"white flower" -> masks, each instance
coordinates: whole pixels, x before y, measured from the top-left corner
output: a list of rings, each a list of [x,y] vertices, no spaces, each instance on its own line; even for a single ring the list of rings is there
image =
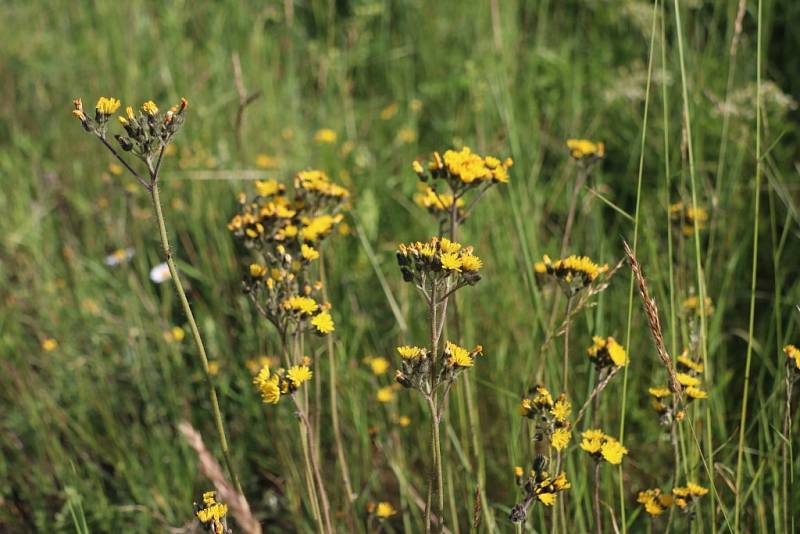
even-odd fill
[[[113,267],[128,262],[134,255],[136,251],[132,248],[127,248],[125,249],[118,249],[113,252],[106,257],[104,261],[105,265]]]
[[[155,283],[160,284],[170,279],[171,278],[171,274],[169,270],[168,263],[164,262],[153,267],[150,272],[150,279]]]

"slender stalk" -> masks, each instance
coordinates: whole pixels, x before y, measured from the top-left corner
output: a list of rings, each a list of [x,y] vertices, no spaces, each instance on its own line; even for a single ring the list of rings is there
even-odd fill
[[[309,449],[307,427],[301,423],[299,427],[302,451],[303,453],[306,484],[306,488],[310,506],[319,532],[325,532],[325,527],[320,510],[319,500],[317,495],[313,472],[312,471],[312,455]],[[295,401],[298,411],[300,411],[299,405]]]
[[[651,86],[658,7],[658,0],[653,5],[652,26],[648,58],[648,66],[643,117],[637,184],[636,201],[634,219],[633,251],[636,255],[638,243],[639,225],[645,149],[646,143]],[[628,299],[625,347],[630,350],[635,277],[632,272],[630,280]],[[619,441],[624,443],[628,373],[629,366],[625,365],[623,372],[623,386],[620,419]],[[622,474],[622,464],[619,468],[619,498],[622,529],[623,534],[627,531],[627,526],[624,487],[624,478]]]
[[[243,495],[241,484],[233,466],[216,391],[209,369],[206,351],[190,305],[184,291],[177,268],[172,255],[167,233],[165,221],[160,200],[157,173],[152,178],[150,190],[153,205],[158,225],[162,251],[167,263],[173,284],[178,296],[185,315],[186,315],[194,341],[198,349],[198,355],[205,380],[207,392],[212,409],[212,414],[222,453],[226,467],[238,494]]]
[[[330,515],[330,506],[321,473],[319,465],[314,454],[312,452],[309,456],[313,477],[315,481],[322,507],[322,515],[325,525],[325,532],[333,533],[332,525]],[[313,429],[305,413],[297,401],[293,396],[302,425],[305,429],[307,444],[308,447],[313,447],[314,441],[314,436]]]
[[[337,456],[338,461],[348,502],[352,512],[353,504],[357,495],[353,492],[349,474],[349,466],[342,442],[341,432],[338,413],[338,394],[334,345],[332,333],[327,336],[327,348],[329,368],[329,398],[331,413],[331,419]],[[320,249],[320,267],[319,274],[322,285],[322,292],[324,300],[328,301],[325,265],[325,259]]]
[[[596,529],[596,534],[602,534],[603,530],[601,509],[600,502],[600,472],[602,461],[595,461],[594,484],[594,494],[593,498]]]
[[[563,392],[569,397],[568,389],[569,363],[569,341],[570,325],[571,321],[569,319],[572,310],[573,298],[570,294],[568,298],[566,312],[567,322],[565,327],[564,336],[563,363]]]
[[[751,284],[749,313],[748,340],[745,365],[745,372],[742,396],[742,406],[739,424],[739,434],[737,454],[735,507],[734,512],[734,530],[739,532],[742,486],[741,488],[743,455],[745,443],[745,424],[747,417],[747,408],[753,344],[757,274],[757,262],[759,242],[760,197],[761,191],[761,102],[762,20],[762,1],[758,0],[757,33],[757,66],[756,115],[756,145],[755,149],[756,165],[752,256],[751,271]]]
[[[561,248],[560,257],[564,258],[570,241],[577,205],[579,193],[587,179],[588,175],[588,171],[583,164],[579,164],[579,169],[574,188],[572,194],[569,207]]]

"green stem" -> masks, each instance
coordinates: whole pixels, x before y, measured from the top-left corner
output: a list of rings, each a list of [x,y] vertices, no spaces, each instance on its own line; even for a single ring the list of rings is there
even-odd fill
[[[209,371],[207,354],[194,316],[180,280],[179,274],[173,259],[168,238],[165,221],[159,195],[157,175],[152,181],[150,192],[157,220],[162,250],[166,260],[174,287],[177,293],[184,312],[188,320],[193,338],[198,349],[198,355],[206,384],[207,392],[212,409],[212,413],[221,450],[225,464],[235,488],[239,494],[243,495],[242,487],[233,466],[227,440],[216,391]]]
[[[756,145],[755,149],[756,163],[753,239],[752,261],[751,268],[751,285],[749,313],[748,342],[746,356],[741,415],[739,423],[739,434],[737,454],[735,507],[734,514],[734,531],[739,532],[742,488],[741,484],[743,455],[745,443],[745,424],[747,417],[747,408],[753,343],[757,274],[757,262],[759,242],[760,199],[761,189],[761,68],[762,46],[761,42],[762,22],[762,1],[758,0],[757,30],[757,79],[756,102]]]

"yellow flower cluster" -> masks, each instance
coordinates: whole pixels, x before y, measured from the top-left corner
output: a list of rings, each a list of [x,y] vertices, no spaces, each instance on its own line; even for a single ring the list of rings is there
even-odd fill
[[[608,271],[608,264],[599,265],[595,263],[588,257],[572,255],[566,258],[553,261],[548,255],[544,255],[542,261],[534,264],[534,271],[540,274],[547,274],[556,278],[562,285],[565,291],[568,295],[572,295],[593,283],[599,275]]]
[[[683,511],[688,512],[690,507],[696,499],[707,494],[709,490],[689,481],[685,487],[674,487],[671,493],[663,494],[659,488],[650,489],[642,491],[638,494],[637,502],[643,505],[646,512],[654,517],[660,516],[671,506],[675,505]]]
[[[482,354],[482,347],[478,346],[472,351],[448,341],[446,343],[444,353],[448,364],[454,367],[466,368],[474,366],[474,356],[477,355]]]
[[[427,242],[418,242],[398,245],[397,258],[404,280],[408,282],[421,282],[422,278],[428,275],[442,273],[445,277],[453,274],[459,276],[459,281],[472,285],[480,279],[478,272],[483,266],[481,259],[473,254],[473,248],[463,246],[446,238],[433,237]]]
[[[598,371],[613,367],[619,367],[627,365],[628,361],[628,357],[624,348],[611,336],[605,338],[593,336],[593,345],[586,350],[589,358],[594,364]]]
[[[203,494],[203,500],[202,504],[195,503],[195,515],[202,524],[207,527],[210,532],[217,533],[221,533],[225,531],[222,521],[227,513],[228,509],[227,505],[216,501],[216,491],[208,491]]]
[[[784,347],[784,352],[787,356],[790,366],[793,362],[793,367],[796,372],[800,373],[800,349],[793,345],[789,344]]]
[[[345,199],[350,196],[350,192],[344,187],[334,183],[330,179],[327,174],[320,170],[308,170],[299,172],[295,177],[295,188],[307,192],[313,192],[325,197],[341,199]]]
[[[488,182],[499,183],[508,183],[509,179],[508,169],[513,165],[513,161],[510,157],[503,161],[493,156],[482,157],[472,152],[469,147],[464,147],[459,151],[447,150],[442,157],[438,152],[434,152],[432,159],[428,164],[428,169],[434,179],[440,178],[448,181],[454,191],[458,190],[470,185]],[[421,179],[426,181],[428,177],[420,162],[414,161],[412,165],[415,172]]]
[[[529,396],[522,399],[518,408],[518,414],[534,421],[536,436],[541,439],[549,438],[551,446],[557,450],[564,450],[572,438],[570,418],[572,411],[572,405],[562,392],[555,401],[548,389],[541,385],[537,385],[530,389]]]
[[[264,403],[273,404],[277,404],[282,395],[294,393],[302,384],[308,381],[312,378],[313,374],[308,365],[304,363],[303,365],[297,365],[291,366],[288,370],[280,369],[273,373],[267,364],[261,369],[253,380],[253,382],[261,396]]]
[[[566,144],[570,152],[571,157],[577,160],[585,160],[589,159],[593,160],[605,158],[605,148],[603,142],[595,142],[584,139],[568,139]]]
[[[637,499],[637,502],[643,505],[647,513],[655,517],[659,516],[668,508],[673,504],[673,498],[671,494],[662,494],[660,487],[639,492]]]
[[[603,460],[610,464],[617,465],[621,463],[624,456],[629,452],[619,441],[603,432],[599,429],[592,429],[582,432],[582,440],[580,445],[582,449],[590,454],[598,461]]]
[[[544,464],[540,461],[534,461],[534,467],[527,478],[523,478],[524,472],[523,467],[516,467],[514,471],[517,482],[523,489],[525,496],[523,500],[512,508],[509,519],[514,523],[520,523],[525,521],[527,517],[527,509],[532,503],[539,502],[546,506],[552,506],[556,503],[558,493],[570,489],[571,485],[564,472],[554,477],[543,468]]]
[[[415,203],[433,213],[449,212],[453,205],[454,199],[454,195],[450,194],[439,193],[430,187],[426,187],[424,192],[417,193],[414,197]],[[459,209],[464,206],[464,199],[458,198],[455,202],[456,208]]]
[[[670,217],[674,224],[680,227],[683,235],[687,237],[693,236],[696,223],[698,230],[703,230],[707,227],[708,215],[707,210],[703,208],[684,204],[682,201],[674,204],[670,205]]]

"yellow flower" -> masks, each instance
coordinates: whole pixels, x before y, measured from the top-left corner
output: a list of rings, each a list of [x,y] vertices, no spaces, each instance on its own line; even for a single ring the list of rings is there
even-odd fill
[[[702,389],[692,386],[685,388],[686,395],[693,399],[708,399],[708,393]]]
[[[100,97],[96,105],[96,111],[104,115],[110,115],[116,112],[119,108],[121,104],[119,100],[112,97]]]
[[[794,362],[795,369],[800,372],[800,349],[793,345],[789,344],[784,347],[784,352],[787,356],[790,362]]]
[[[705,370],[703,364],[695,361],[688,356],[688,350],[684,350],[682,354],[678,356],[676,360],[678,365],[697,373],[701,373]]]
[[[446,344],[445,352],[449,355],[448,361],[452,366],[465,368],[474,366],[474,361],[468,350],[448,341]]]
[[[550,412],[555,418],[558,422],[563,422],[569,417],[571,413],[572,407],[571,403],[565,399],[559,398],[555,403],[553,407]]]
[[[310,380],[313,374],[309,367],[305,365],[295,365],[290,367],[286,374],[286,376],[292,383],[294,387],[298,387],[305,382]]]
[[[220,503],[214,503],[203,508],[197,510],[196,516],[201,523],[206,524],[213,522],[215,523],[220,522],[226,514],[228,509],[227,505]],[[215,524],[214,528],[216,531],[216,524]]]
[[[524,474],[524,469],[520,466],[515,466],[514,469],[514,474],[516,478],[521,478]]]
[[[553,485],[557,490],[562,491],[571,488],[571,483],[568,481],[564,472],[563,472],[553,481]]]
[[[255,159],[255,163],[258,167],[266,169],[274,169],[278,164],[277,158],[270,156],[266,154],[258,154]]]
[[[411,128],[404,127],[399,130],[397,135],[397,139],[402,143],[406,144],[414,142],[417,138],[417,134],[415,130]]]
[[[580,445],[582,449],[591,454],[596,454],[601,450],[602,446],[602,441],[598,439],[588,439],[584,437],[582,440]]]
[[[45,338],[41,343],[42,349],[46,352],[52,352],[58,347],[58,343],[55,339],[51,338]]]
[[[692,482],[687,482],[687,488],[692,496],[701,496],[705,495],[710,491],[706,488],[704,488]]]
[[[628,358],[626,352],[622,346],[611,336],[604,338],[597,336],[593,338],[593,345],[586,350],[589,357],[595,364],[598,369],[614,366],[623,366],[628,364]]]
[[[408,427],[411,423],[411,418],[407,416],[404,415],[399,417],[398,422],[402,427]]]
[[[373,374],[377,376],[384,374],[388,370],[390,366],[390,362],[386,358],[382,357],[375,357],[369,359],[368,363],[370,367]]]
[[[594,142],[584,139],[568,139],[566,144],[570,151],[570,155],[577,160],[581,160],[588,157],[597,158],[603,158],[605,155],[604,144],[599,142]]]
[[[309,246],[304,243],[301,246],[301,254],[305,260],[310,261],[318,259],[320,256],[319,252],[314,248]]]
[[[210,376],[215,376],[219,373],[220,367],[220,365],[218,361],[209,361],[208,364],[208,372]]]
[[[468,271],[472,272],[480,270],[482,267],[482,262],[480,258],[473,255],[469,254],[461,257],[461,267],[464,271]]]
[[[170,331],[172,339],[177,342],[181,342],[185,337],[185,331],[179,326],[173,326]]]
[[[336,329],[332,318],[330,314],[326,310],[314,317],[311,321],[311,325],[315,327],[319,333],[324,335],[332,332]]]
[[[114,163],[110,163],[108,167],[109,172],[113,175],[116,176],[121,176],[124,171],[123,167],[121,165]]]
[[[337,139],[337,135],[335,131],[329,128],[324,128],[318,130],[315,134],[314,141],[319,144],[330,144],[335,143]]]
[[[644,490],[638,494],[637,502],[644,505],[646,512],[654,517],[662,514],[672,503],[672,495],[662,495],[659,488]]]
[[[394,516],[397,512],[391,503],[387,502],[381,502],[376,505],[375,511],[375,515],[380,518],[385,519]]]
[[[445,253],[441,255],[441,264],[444,269],[454,271],[461,272],[462,261],[456,254],[452,253]]]
[[[615,439],[607,436],[605,442],[602,446],[600,451],[603,458],[610,464],[617,465],[622,462],[623,456],[627,454],[628,450]]]
[[[565,428],[556,428],[551,437],[551,444],[553,448],[559,451],[563,450],[569,443],[571,436],[571,432]]]
[[[266,364],[259,372],[253,380],[253,382],[257,387],[264,403],[276,404],[280,401],[281,391],[278,383],[279,381],[279,375],[270,375],[270,369]]]
[[[394,398],[394,389],[390,386],[384,386],[386,387],[379,388],[376,395],[377,401],[383,403],[387,403],[391,402]]]
[[[414,196],[414,200],[416,204],[427,209],[431,212],[437,212],[450,211],[455,197],[451,194],[438,193],[428,186],[424,191],[419,193]],[[463,199],[459,198],[456,202],[456,207],[459,208],[463,207],[464,203]],[[423,172],[420,165],[419,172]],[[419,165],[415,160],[415,164]]]
[[[665,387],[652,387],[648,389],[650,395],[658,399],[670,396],[671,392],[669,388]]]
[[[283,191],[283,186],[278,181],[273,179],[267,180],[256,180],[255,183],[256,192],[259,196],[268,197],[272,196],[279,192]]]
[[[554,505],[556,500],[556,494],[549,492],[545,492],[537,494],[537,499],[545,505],[550,506]]]
[[[701,381],[697,378],[690,375],[686,373],[676,373],[676,377],[678,381],[682,386],[691,387],[700,385]]]
[[[249,269],[250,275],[254,278],[260,278],[265,275],[267,271],[266,267],[256,263],[251,263]]]
[[[419,347],[413,346],[401,346],[396,349],[403,359],[409,359],[411,360],[421,358],[425,354],[425,350]]]
[[[158,113],[158,108],[155,103],[151,99],[143,104],[141,108],[143,112],[148,115],[152,116]]]
[[[397,102],[393,102],[386,106],[380,113],[380,118],[383,120],[388,120],[394,117],[397,113],[399,108]]]
[[[287,309],[304,314],[309,315],[316,311],[319,307],[318,303],[313,299],[309,297],[298,296],[294,296],[284,301],[283,306]]]

